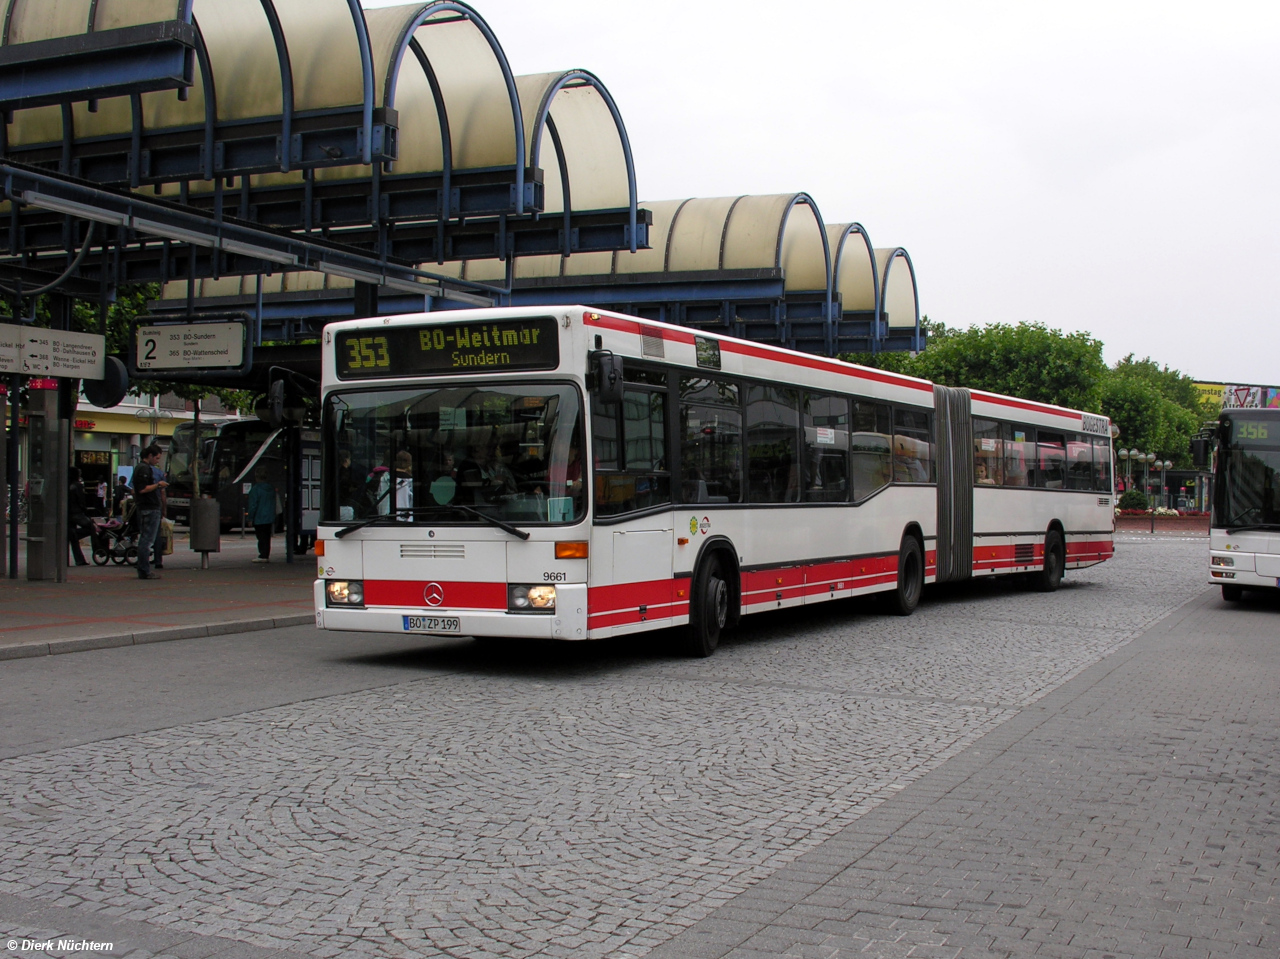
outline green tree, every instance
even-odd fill
[[[1101,382],[1107,374],[1100,341],[1085,333],[1064,333],[1037,323],[997,324],[954,331],[939,323],[930,323],[928,348],[918,354],[879,354],[874,357],[851,357],[855,362],[869,360],[875,367],[925,378],[942,385],[972,388],[1095,412],[1101,409]]]
[[[1206,419],[1214,419],[1216,411],[1206,406],[1196,390],[1192,378],[1148,358],[1136,361],[1131,353],[1109,370],[1103,385],[1103,411],[1121,431],[1117,446],[1139,449],[1173,461],[1178,468],[1188,468],[1191,464],[1189,449],[1190,439]]]

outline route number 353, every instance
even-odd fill
[[[350,369],[361,369],[388,368],[390,363],[387,338],[382,336],[353,338],[348,341],[348,365]]]

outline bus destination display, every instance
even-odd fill
[[[343,379],[429,375],[444,375],[469,372],[501,372],[555,369],[559,361],[559,346],[556,320],[551,317],[527,318],[354,330],[339,333],[335,339],[337,375]]]

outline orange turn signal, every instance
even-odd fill
[[[584,559],[588,558],[588,542],[584,541],[555,542],[555,559]]]
[[[325,540],[317,539],[314,543],[314,552],[315,556],[320,557],[325,555]]]
[[[688,544],[689,540],[687,537],[677,537],[677,546],[684,546]]]

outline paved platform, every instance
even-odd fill
[[[1123,648],[1063,685],[832,838],[648,954],[651,959],[841,959],[854,956],[953,959],[973,956],[1120,959],[1143,957],[1273,959],[1280,954],[1280,700],[1280,599],[1256,597],[1243,607],[1224,603],[1212,587]]]
[[[200,554],[190,551],[185,534],[179,534],[158,581],[140,581],[133,567],[125,565],[70,567],[66,584],[0,579],[0,660],[305,624],[314,620],[311,586],[315,576],[315,557],[297,555],[293,564],[285,564],[283,538],[276,536],[269,564],[253,564],[257,540],[224,535],[219,553],[210,554],[210,568],[202,571]]]

